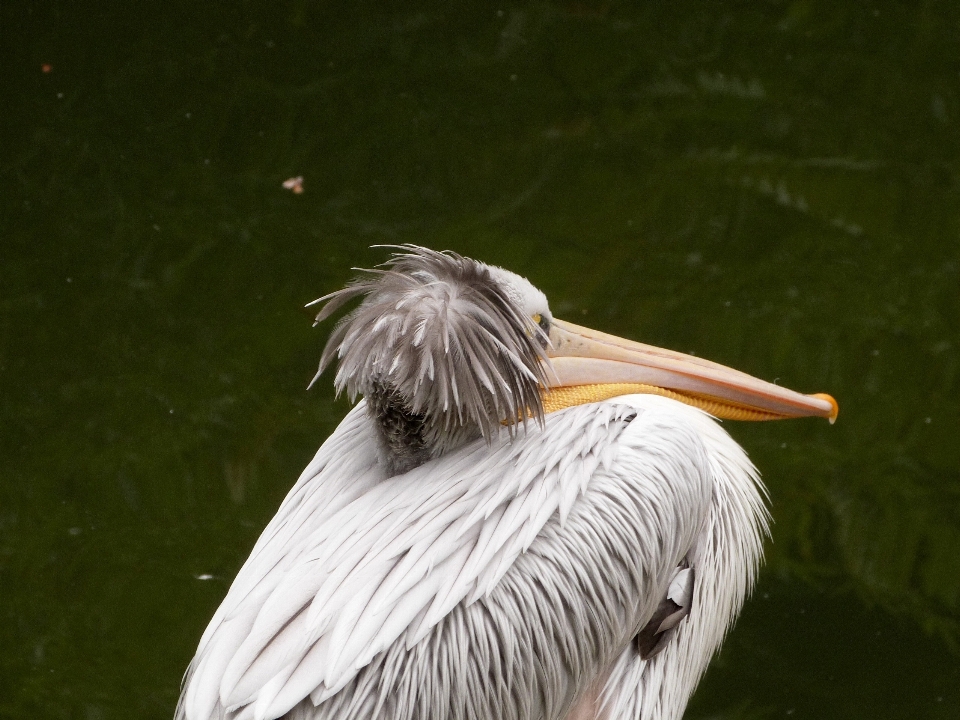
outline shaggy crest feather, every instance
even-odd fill
[[[449,251],[440,252],[405,244],[381,268],[368,270],[346,287],[309,304],[325,303],[315,318],[318,324],[355,298],[364,297],[362,304],[338,322],[324,349],[315,380],[337,358],[336,392],[346,391],[351,400],[380,391],[395,394],[412,414],[426,418],[426,440],[436,442],[459,426],[472,428],[488,440],[500,430],[503,420],[542,420],[543,410],[539,388],[546,385],[544,346],[547,342],[542,330],[519,306],[512,291],[497,279],[489,266]],[[512,434],[517,423],[506,425]]]

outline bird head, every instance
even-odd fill
[[[547,349],[551,316],[546,297],[528,281],[516,274],[455,254],[405,244],[381,267],[366,271],[343,289],[311,302],[322,305],[315,322],[324,320],[353,298],[363,297],[361,304],[337,323],[323,352],[317,377],[336,360],[335,388],[351,397],[365,396],[387,434],[386,441],[416,445],[418,459],[422,461],[475,437],[492,438],[505,427],[509,434],[529,420],[543,421],[542,388],[549,386]]]
[[[612,336],[553,318],[545,295],[522,276],[449,252],[438,252],[414,245],[402,245],[384,265],[365,272],[345,287],[308,305],[321,305],[315,324],[324,320],[352,299],[363,298],[359,306],[339,321],[323,350],[317,377],[337,359],[335,388],[351,397],[365,396],[379,428],[389,466],[398,473],[480,436],[489,440],[505,429],[511,434],[531,420],[542,424],[545,414],[562,408],[634,393],[656,393],[693,405],[721,418],[763,420],[814,415],[836,419],[837,403],[828,395],[804,395],[706,360]]]

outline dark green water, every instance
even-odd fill
[[[0,162],[0,718],[170,718],[183,669],[234,574],[304,464],[348,408],[325,381],[306,393],[327,329],[314,330],[300,306],[386,256],[370,244],[414,242],[461,252],[523,273],[546,292],[558,317],[714,359],[803,391],[829,391],[841,402],[840,420],[729,426],[766,476],[776,522],[759,588],[690,705],[689,718],[960,718],[960,11],[955,3],[854,3],[655,4],[313,3],[297,2],[224,4],[4,3],[0,8],[5,62]],[[305,177],[300,196],[280,188],[284,178]]]

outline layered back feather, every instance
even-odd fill
[[[426,419],[426,440],[431,446],[443,448],[443,439],[467,426],[489,440],[507,420],[510,431],[529,417],[542,422],[543,410],[539,388],[546,385],[546,338],[539,326],[521,308],[515,291],[498,280],[492,267],[451,252],[438,252],[416,246],[406,245],[379,269],[368,270],[343,289],[320,298],[310,305],[325,303],[315,319],[318,324],[354,298],[363,297],[363,302],[336,325],[322,355],[317,377],[337,358],[336,392],[346,391],[352,401],[358,394],[391,393],[402,399],[409,411]]]

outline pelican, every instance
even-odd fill
[[[358,401],[310,462],[259,539],[205,631],[185,676],[175,717],[188,720],[646,720],[677,719],[753,586],[768,529],[765,489],[747,456],[714,418],[757,420],[814,416],[835,420],[839,407],[830,395],[803,395],[709,361],[611,336],[554,318],[544,294],[515,273],[455,254],[403,244],[385,264],[319,300],[319,323],[356,298],[362,302],[337,323],[321,356],[318,376],[335,363],[335,388]]]

